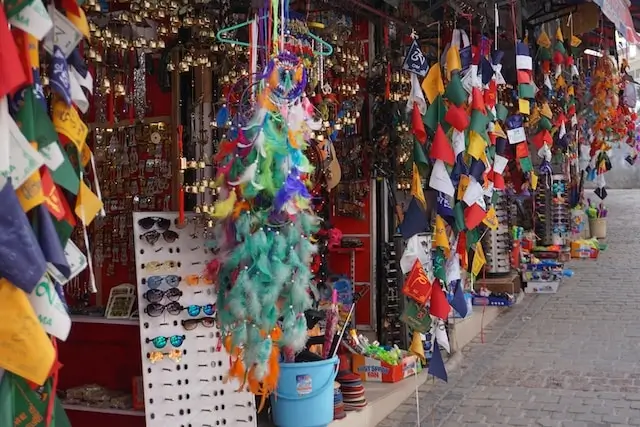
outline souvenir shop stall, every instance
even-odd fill
[[[627,144],[635,151],[635,91],[623,58],[616,49],[616,31],[635,44],[636,32],[605,8],[604,14],[595,4],[549,7],[523,1],[525,12],[521,17],[514,2],[496,9],[493,21],[469,22],[467,12],[456,10],[451,18],[434,24],[437,37],[427,25],[427,35],[417,34],[413,41],[404,42],[396,55],[399,59],[373,64],[370,91],[377,90],[373,136],[385,150],[375,161],[375,168],[387,185],[381,195],[389,227],[378,234],[386,237],[385,266],[378,274],[380,286],[379,327],[382,342],[396,342],[426,356],[429,373],[446,381],[442,355],[450,352],[451,343],[447,335],[460,319],[488,306],[512,306],[524,293],[555,293],[563,278],[573,274],[563,264],[571,258],[594,258],[607,246],[600,240],[606,236],[605,173],[611,168],[608,151],[612,145]],[[595,193],[584,195],[584,181],[594,180],[598,183]],[[632,151],[627,161],[635,161]]]

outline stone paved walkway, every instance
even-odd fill
[[[476,339],[463,350],[463,362],[449,377],[449,382],[430,385],[430,378],[419,392],[421,421],[417,420],[415,396],[410,398],[377,427],[565,426],[590,427],[631,425],[640,427],[640,210],[640,190],[612,191],[606,201],[609,209],[608,238],[609,248],[595,261],[575,261],[570,264],[575,276],[564,281],[557,295],[526,296],[523,303],[507,311],[485,329],[485,343]]]

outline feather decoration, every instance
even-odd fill
[[[228,139],[220,144],[220,146],[214,158],[215,161],[219,163],[226,157],[232,154],[236,151],[238,143],[238,139]]]
[[[299,316],[295,321],[294,327],[286,333],[289,335],[289,347],[296,353],[304,348],[308,338],[307,333],[307,327],[306,320],[304,316]]]
[[[292,271],[291,267],[286,264],[281,260],[284,258],[278,258],[273,256],[271,261],[273,274],[272,275],[273,286],[277,288],[279,294],[280,289],[284,284],[291,276]],[[277,296],[273,302],[277,302]]]
[[[297,312],[304,312],[307,308],[311,306],[312,301],[308,291],[308,283],[296,283],[296,286],[291,286],[289,290],[291,302],[293,307],[293,310]]]
[[[296,320],[296,316],[294,312],[289,308],[284,314],[282,324],[282,332],[281,345],[286,347],[291,345],[290,337],[291,337],[288,331],[292,331],[295,327]]]
[[[250,234],[251,220],[250,215],[240,215],[235,222],[235,236],[237,241],[243,241],[245,237]]]
[[[256,359],[256,366],[255,375],[257,380],[262,381],[267,373],[269,357],[270,357],[272,349],[272,339],[268,336],[262,343],[259,348]]]
[[[238,179],[234,181],[229,181],[229,185],[235,186],[248,183],[254,180],[255,178],[258,166],[258,162],[256,161],[249,165]]]
[[[310,195],[306,187],[294,171],[287,178],[283,186],[277,191],[274,201],[274,208],[278,211],[283,210],[286,204],[295,197],[310,198]]]
[[[216,115],[216,124],[218,127],[222,127],[226,126],[229,118],[229,111],[226,105],[227,104],[223,104],[221,108],[218,111]]]
[[[252,324],[248,328],[248,332],[247,345],[245,346],[244,355],[245,365],[249,366],[253,366],[257,361],[257,357],[258,347],[263,339],[260,332],[259,328]]]
[[[265,119],[268,113],[268,109],[263,108],[259,108],[254,114],[245,127],[242,128],[245,130],[249,130],[253,129],[257,127],[263,127],[264,125]]]
[[[287,248],[287,242],[283,233],[279,231],[276,231],[274,238],[272,249],[272,257],[276,259],[281,261],[285,259]]]
[[[302,106],[307,118],[313,117],[314,113],[314,107],[313,105],[309,100],[305,93],[302,99]]]
[[[233,331],[232,340],[232,344],[233,348],[237,348],[241,347],[246,343],[247,339],[247,329],[246,322],[241,321],[237,327]]]
[[[289,130],[296,132],[300,130],[304,122],[305,112],[303,107],[301,103],[296,103],[290,108],[288,118],[287,116],[287,121],[289,124]]]
[[[253,260],[257,260],[261,254],[265,253],[265,249],[268,250],[268,240],[265,232],[263,228],[260,228],[253,233],[251,235],[247,240],[249,244],[249,254]]]
[[[263,252],[259,257],[256,263],[256,266],[259,272],[266,276],[269,279],[271,279],[272,275],[270,267],[270,264],[266,253]]]
[[[307,213],[301,213],[299,217],[299,223],[301,227],[302,233],[306,235],[309,235],[317,233],[320,227],[320,220],[317,216]]]
[[[248,279],[248,274],[245,272],[241,272],[239,276],[240,280],[237,280],[229,292],[226,309],[237,319],[245,319],[247,314],[245,291],[244,285]]]
[[[235,191],[231,191],[227,199],[218,201],[214,204],[213,211],[210,215],[219,219],[226,218],[230,216],[232,212],[237,199]]]
[[[264,325],[265,329],[269,329],[273,327],[277,322],[280,315],[278,308],[276,303],[271,305],[266,305],[264,306],[262,315],[261,322]],[[276,291],[280,292],[283,288],[281,287]]]
[[[310,130],[315,131],[319,131],[322,127],[322,121],[320,120],[316,120],[312,118],[308,118],[307,120],[306,118],[306,123]]]
[[[246,282],[245,288],[247,311],[249,317],[255,320],[260,318],[262,307],[254,281],[248,278]]]

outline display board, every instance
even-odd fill
[[[184,228],[177,228],[178,213],[169,212],[135,212],[133,216],[135,251],[144,389],[147,427],[203,427],[228,426],[256,426],[255,401],[252,393],[236,392],[241,384],[225,381],[231,359],[223,347],[220,332],[216,326],[216,294],[214,286],[201,274],[211,256],[205,244],[206,228],[193,216],[187,216]]]

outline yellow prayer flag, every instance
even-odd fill
[[[556,35],[555,36],[557,41],[563,42],[564,41],[564,37],[560,26],[558,26],[556,31]]]
[[[549,102],[544,102],[541,108],[540,113],[543,116],[549,119],[552,119],[553,116],[552,111],[548,103]]]
[[[436,247],[441,247],[444,251],[448,258],[450,249],[449,242],[446,231],[446,225],[444,219],[439,215],[437,214],[435,224],[435,237],[434,242]]]
[[[423,191],[422,182],[419,171],[417,165],[413,162],[413,170],[411,188],[411,195],[416,198],[417,201],[419,201],[423,209],[426,209],[427,205],[425,196]]]
[[[499,137],[507,139],[507,136],[505,132],[499,122],[495,122],[494,124],[494,128],[493,133],[497,137]]]
[[[474,131],[469,131],[469,145],[467,149],[468,154],[472,156],[473,158],[477,159],[481,159],[485,151],[487,143],[483,137]]]
[[[539,178],[535,172],[532,172],[531,175],[531,189],[535,191],[537,188]]]
[[[566,86],[566,82],[565,78],[561,75],[556,79],[556,88],[562,88]]]
[[[469,184],[470,180],[468,175],[461,175],[459,181],[459,183],[457,191],[457,200],[462,200]]]
[[[103,205],[100,200],[83,181],[81,181],[75,208],[75,213],[85,226],[88,226],[102,209]]]
[[[480,241],[478,241],[475,246],[475,251],[473,260],[472,265],[472,272],[473,276],[477,276],[480,272],[486,263],[486,258]]]
[[[16,287],[5,279],[0,279],[0,368],[10,371],[22,377],[39,385],[43,384],[47,379],[55,359],[55,354],[52,344],[40,323],[26,293]]]
[[[537,43],[540,47],[547,48],[547,49],[551,47],[551,41],[547,33],[543,30],[537,40]]]
[[[69,12],[66,13],[66,16],[87,40],[90,40],[90,32],[88,22],[85,14],[82,8],[78,8],[79,16]]]
[[[575,90],[573,85],[572,85],[568,87],[567,91],[567,95],[571,96],[575,96]]]
[[[482,222],[488,227],[493,230],[497,230],[498,226],[498,221],[496,213],[495,208],[492,206],[487,212],[485,217]]]
[[[446,56],[446,63],[447,77],[451,80],[451,72],[461,70],[462,66],[461,61],[459,49],[455,46],[451,46],[448,50]]]
[[[17,197],[24,212],[28,212],[35,207],[45,202],[46,198],[43,191],[40,172],[36,170],[16,191]]]
[[[530,102],[526,99],[519,99],[519,112],[523,114],[528,115],[530,114]]]
[[[439,63],[435,63],[429,70],[421,85],[421,87],[427,97],[427,99],[431,104],[435,100],[438,95],[442,95],[445,91],[444,84]]]
[[[578,37],[574,35],[574,36],[571,37],[571,46],[574,47],[574,48],[579,46],[582,42],[582,40]]]
[[[82,120],[74,107],[66,105],[65,102],[58,98],[56,98],[53,102],[52,112],[53,110],[53,122],[56,132],[61,133],[69,138],[76,147],[80,157],[83,153],[87,135],[88,135],[88,128]]]

